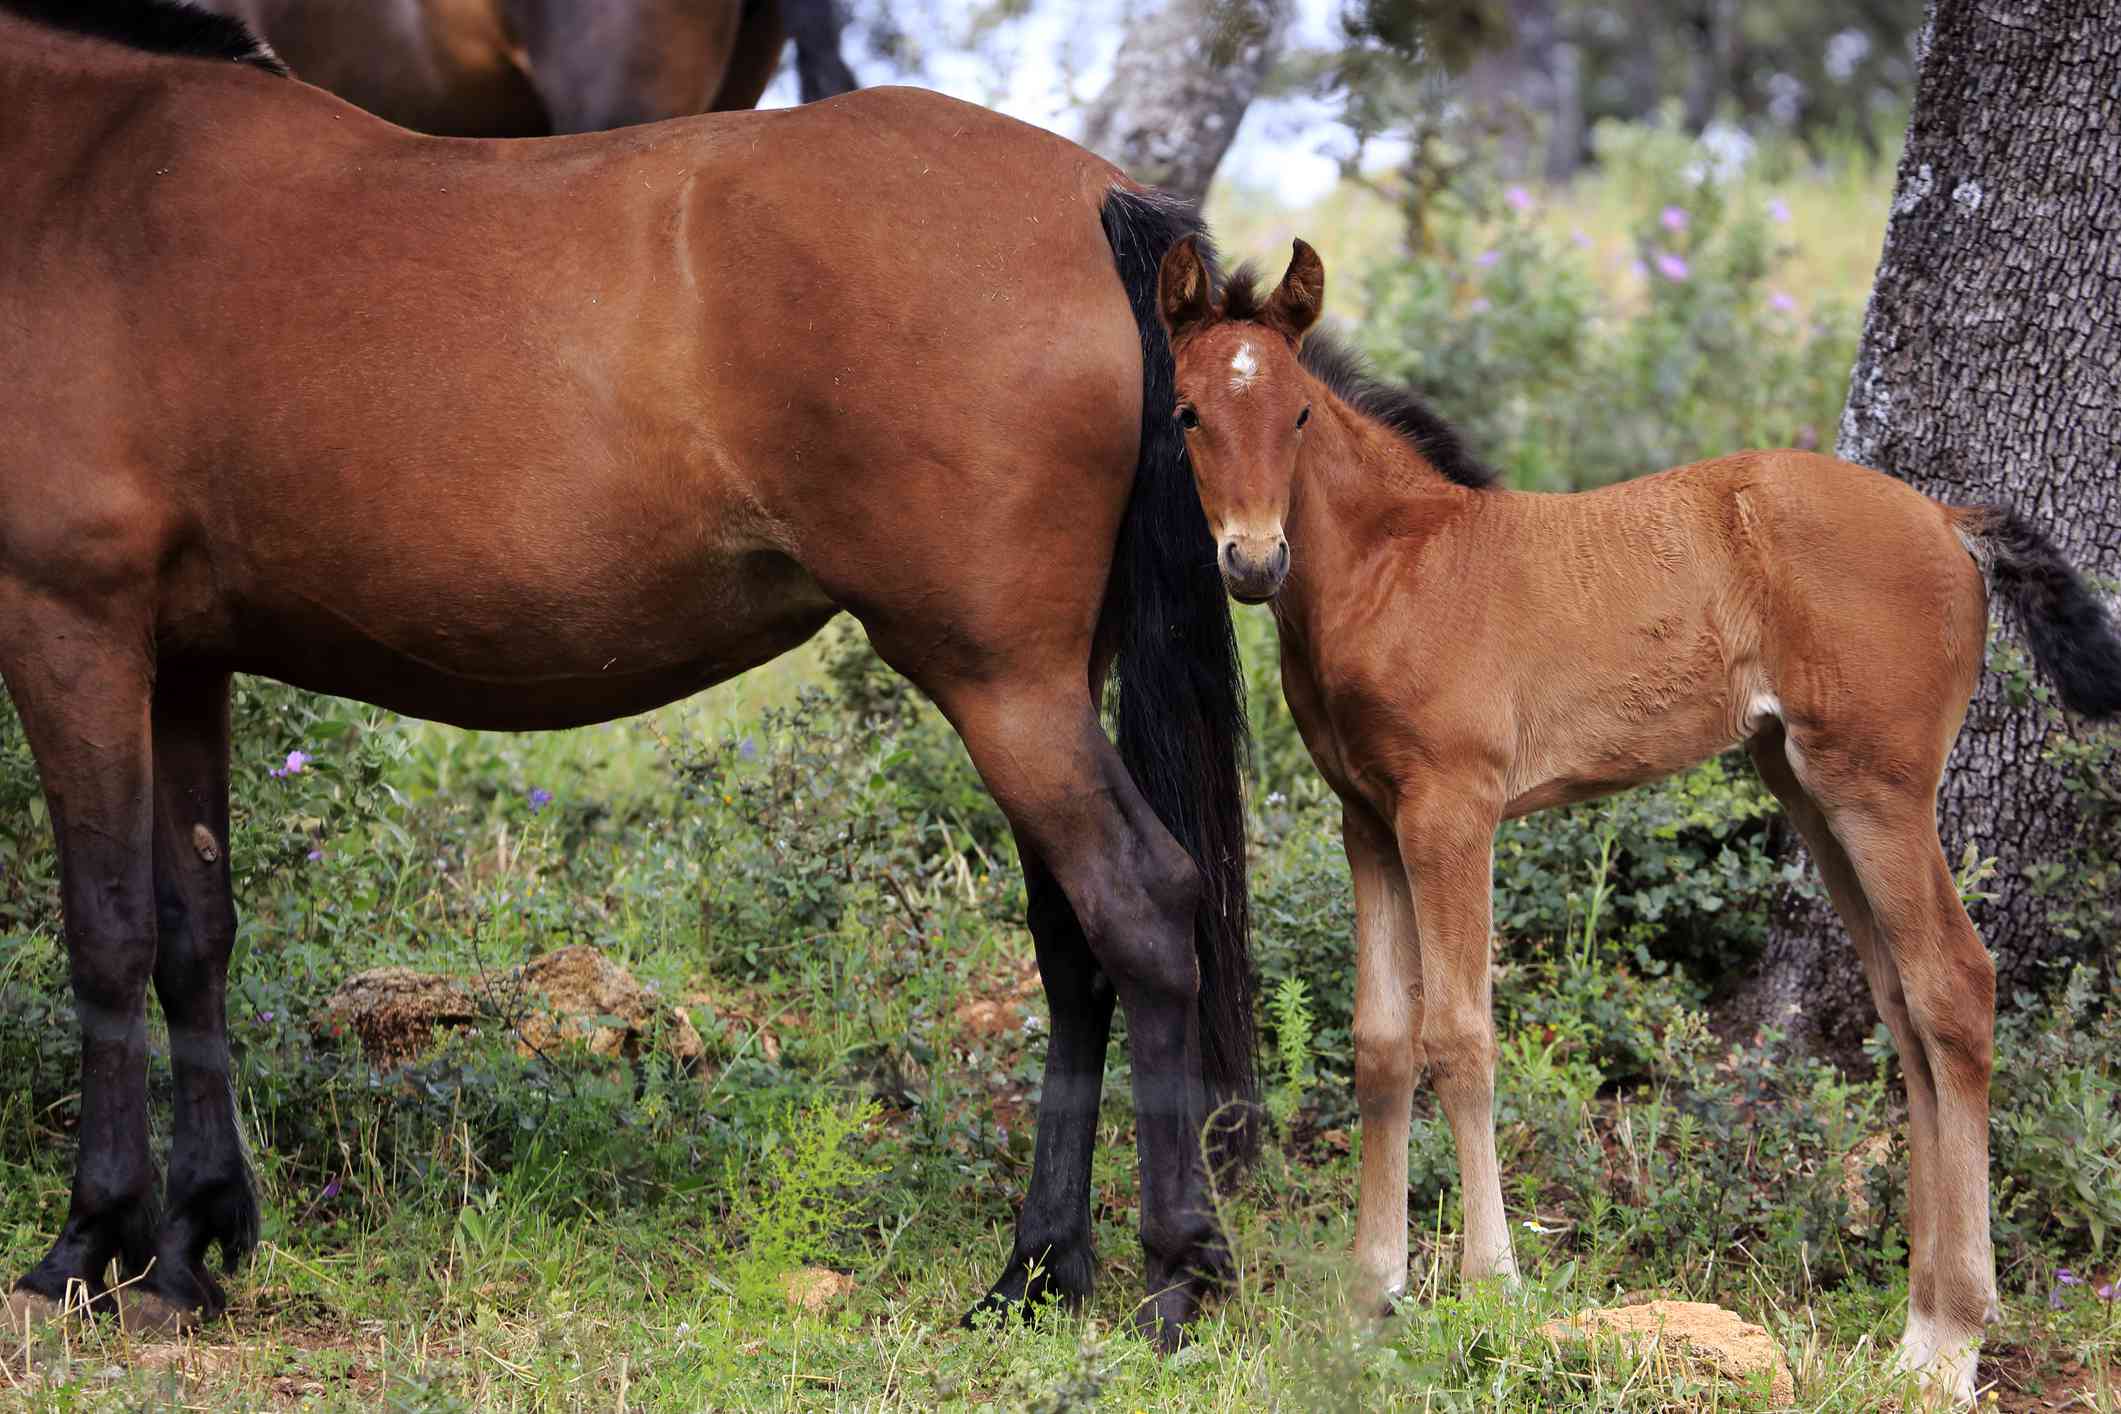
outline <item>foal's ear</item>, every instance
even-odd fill
[[[1196,238],[1189,235],[1177,242],[1167,253],[1161,263],[1159,283],[1159,311],[1169,339],[1175,343],[1181,337],[1213,319],[1214,312],[1209,276],[1199,253]]]
[[[1261,322],[1280,331],[1293,342],[1299,342],[1320,316],[1323,305],[1325,277],[1322,261],[1314,249],[1300,238],[1293,241],[1292,263],[1262,311]]]

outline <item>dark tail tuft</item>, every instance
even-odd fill
[[[1198,865],[1204,884],[1196,938],[1201,987],[1198,1001],[1205,1087],[1213,1122],[1210,1158],[1218,1167],[1249,1161],[1258,1151],[1255,979],[1251,960],[1242,778],[1248,746],[1243,677],[1225,590],[1176,419],[1174,364],[1156,306],[1160,262],[1176,241],[1204,230],[1194,207],[1160,193],[1115,187],[1102,205],[1102,222],[1142,336],[1144,379],[1141,443],[1136,479],[1119,537],[1107,610],[1107,630],[1116,636],[1118,751],[1155,812]]]
[[[1959,523],[1964,533],[1988,551],[1991,584],[2011,605],[2037,664],[2068,709],[2097,720],[2121,716],[2121,633],[2096,596],[2045,534],[2008,506],[1987,506],[1962,512]]]

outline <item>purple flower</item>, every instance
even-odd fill
[[[1667,205],[1660,213],[1660,223],[1667,230],[1673,232],[1683,232],[1688,228],[1690,219],[1688,212],[1683,207]]]
[[[1690,277],[1690,266],[1684,258],[1674,253],[1659,251],[1654,256],[1656,268],[1667,279],[1676,282],[1682,282]]]
[[[262,1023],[269,1023],[274,1019],[275,1012],[268,1010],[258,1013],[258,1020]]]
[[[1496,249],[1490,249],[1482,252],[1475,257],[1475,265],[1481,268],[1488,268],[1494,266],[1501,258],[1501,252]]]
[[[1530,192],[1523,185],[1511,185],[1504,190],[1504,200],[1518,213],[1528,213],[1534,205],[1534,200]]]
[[[1769,307],[1779,313],[1789,313],[1794,311],[1796,307],[1796,301],[1788,294],[1781,291],[1776,291],[1771,293],[1768,301]]]
[[[325,852],[320,848],[316,848],[308,852],[306,857],[309,862],[321,862],[325,857]]]
[[[753,737],[747,736],[740,741],[738,748],[739,757],[748,762],[756,759],[758,755],[758,749]]]
[[[1467,307],[1469,313],[1483,313],[1490,309],[1491,305],[1490,301],[1483,296],[1470,301]]]
[[[2077,1276],[2069,1268],[2058,1268],[2055,1275],[2057,1283],[2064,1286],[2074,1286],[2083,1284],[2083,1279]]]
[[[282,767],[273,769],[270,773],[274,778],[282,778],[302,773],[313,758],[298,749],[289,752]]]
[[[1592,245],[1592,238],[1581,228],[1572,229],[1571,238],[1572,242],[1578,249],[1589,249]]]
[[[1792,220],[1791,210],[1783,198],[1777,196],[1769,199],[1766,206],[1767,213],[1771,220],[1779,224],[1787,224]]]
[[[553,793],[543,788],[533,788],[529,793],[528,799],[530,807],[533,813],[539,812],[554,799]]]
[[[2100,1284],[2095,1290],[2095,1294],[2100,1301],[2111,1302],[2117,1298],[2117,1289],[2115,1284],[2110,1282]]]
[[[338,1196],[341,1191],[341,1182],[334,1177],[320,1193],[318,1201],[327,1201]]]

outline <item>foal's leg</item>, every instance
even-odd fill
[[[216,1316],[226,1301],[207,1269],[206,1250],[217,1244],[228,1271],[255,1246],[260,1219],[236,1116],[226,1026],[226,979],[236,923],[228,856],[229,674],[197,674],[164,670],[154,689],[155,867],[159,933],[154,981],[169,1028],[176,1105],[165,1220],[157,1241],[155,1267],[142,1287],[172,1310]]]
[[[1413,907],[1395,835],[1359,801],[1344,805],[1344,845],[1353,880],[1356,916],[1355,1087],[1361,1119],[1361,1182],[1355,1243],[1360,1303],[1382,1309],[1406,1289],[1408,1257],[1407,1151],[1412,1095],[1422,1068],[1422,983]]]
[[[1089,1184],[1106,1054],[1115,996],[1111,983],[1098,968],[1059,881],[1039,859],[1031,842],[1018,838],[1028,893],[1028,917],[1051,1021],[1038,1116],[1033,1170],[1008,1267],[974,1312],[1034,1301],[1049,1292],[1073,1304],[1088,1296],[1094,1283],[1094,1259],[1089,1222]]]
[[[148,1145],[145,996],[156,948],[151,846],[150,665],[144,632],[0,594],[10,625],[7,656],[0,663],[40,771],[57,846],[66,939],[82,1042],[77,1164],[66,1223],[48,1255],[19,1282],[7,1305],[12,1321],[49,1314],[72,1293],[100,1300],[107,1265],[117,1257],[123,1278],[145,1270],[154,1250],[157,1193]]]
[[[1905,1216],[1909,1247],[1910,1301],[1903,1350],[1921,1343],[1917,1312],[1934,1309],[1931,1244],[1935,1204],[1928,1185],[1937,1143],[1937,1096],[1928,1056],[1918,1038],[1898,972],[1882,938],[1852,861],[1830,829],[1818,804],[1799,783],[1786,752],[1786,736],[1778,726],[1747,743],[1757,769],[1800,834],[1855,947],[1875,1003],[1900,1059],[1909,1108],[1909,1198]]]
[[[1464,1245],[1460,1272],[1469,1281],[1497,1275],[1514,1281],[1517,1271],[1501,1193],[1493,1123],[1493,1091],[1496,1054],[1492,1016],[1490,964],[1492,845],[1499,812],[1464,800],[1402,803],[1398,821],[1399,846],[1412,888],[1419,950],[1422,999],[1421,1045],[1459,1153],[1464,1208]]]
[[[956,726],[985,782],[1019,836],[1051,870],[1081,926],[1090,953],[1127,1013],[1141,1179],[1141,1229],[1148,1297],[1136,1318],[1145,1333],[1169,1346],[1194,1314],[1202,1291],[1227,1267],[1228,1257],[1209,1198],[1202,1144],[1205,1104],[1197,1010],[1199,978],[1193,926],[1200,890],[1199,871],[1144,801],[1103,732],[1078,670],[1041,680],[939,684],[930,690]]]
[[[1911,1107],[1910,1311],[1898,1363],[1923,1373],[1926,1383],[1959,1400],[1971,1400],[1982,1327],[1997,1311],[1989,1231],[1988,1100],[1994,1013],[1994,967],[1961,903],[1933,822],[1936,768],[1910,773],[1913,785],[1889,786],[1861,766],[1802,744],[1785,754],[1856,877],[1874,926],[1873,986],[1903,1056]],[[1925,1097],[1932,1119],[1924,1125],[1918,1107]]]

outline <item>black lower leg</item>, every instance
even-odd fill
[[[1094,1256],[1089,1223],[1089,1181],[1115,992],[1088,952],[1079,926],[1057,882],[1043,867],[1028,862],[1025,869],[1031,925],[1051,1022],[1039,1109],[1032,1178],[1020,1215],[1010,1264],[974,1312],[1036,1301],[1048,1293],[1072,1304],[1087,1297],[1094,1283]]]

